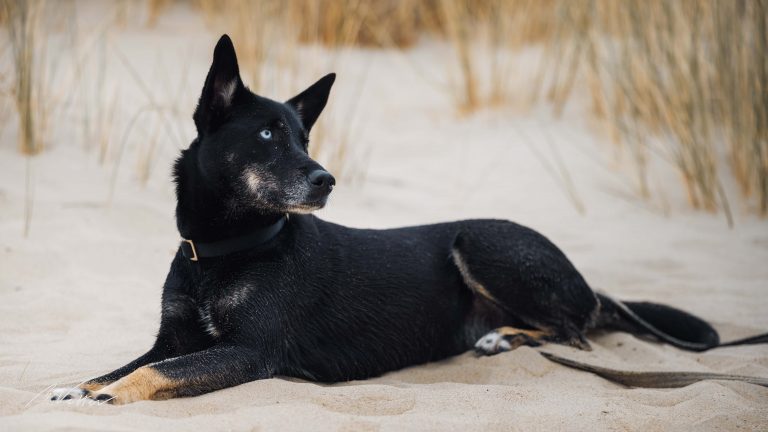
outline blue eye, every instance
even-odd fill
[[[270,129],[265,128],[260,131],[259,134],[261,138],[268,140],[272,138],[272,133]]]

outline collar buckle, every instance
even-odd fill
[[[193,241],[191,240],[185,239],[181,239],[185,242],[189,244],[192,254],[193,255],[189,258],[190,260],[191,261],[196,262],[198,261],[198,257],[196,249]]]

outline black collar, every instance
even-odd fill
[[[266,243],[272,239],[280,232],[288,218],[288,214],[272,224],[243,236],[228,239],[205,243],[194,242],[190,240],[182,238],[181,249],[184,256],[191,261],[196,261],[200,258],[218,257],[245,250],[257,247]]]

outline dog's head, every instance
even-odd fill
[[[232,194],[238,205],[266,212],[307,213],[323,207],[335,183],[334,177],[308,155],[309,133],[326,104],[336,74],[329,74],[296,96],[283,103],[253,94],[242,82],[234,47],[229,37],[224,34],[215,47],[213,59],[194,117],[198,133],[197,168],[203,181],[217,186],[222,194]]]

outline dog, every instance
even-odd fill
[[[282,375],[320,382],[335,382],[369,378],[408,366],[439,360],[471,350],[484,356],[549,342],[589,349],[586,333],[597,329],[620,330],[653,336],[685,349],[701,350],[719,345],[719,335],[708,323],[683,311],[653,303],[621,303],[593,290],[562,252],[542,234],[506,220],[470,220],[385,230],[348,228],[316,218],[311,212],[324,207],[336,179],[308,155],[309,133],[326,104],[336,75],[327,75],[284,104],[255,94],[243,85],[232,40],[224,34],[215,47],[213,60],[193,117],[199,135],[181,155],[174,166],[177,199],[176,220],[182,239],[163,287],[160,326],[155,343],[148,352],[119,369],[74,387],[55,391],[52,399],[86,398],[118,404],[198,395],[260,379]]]

